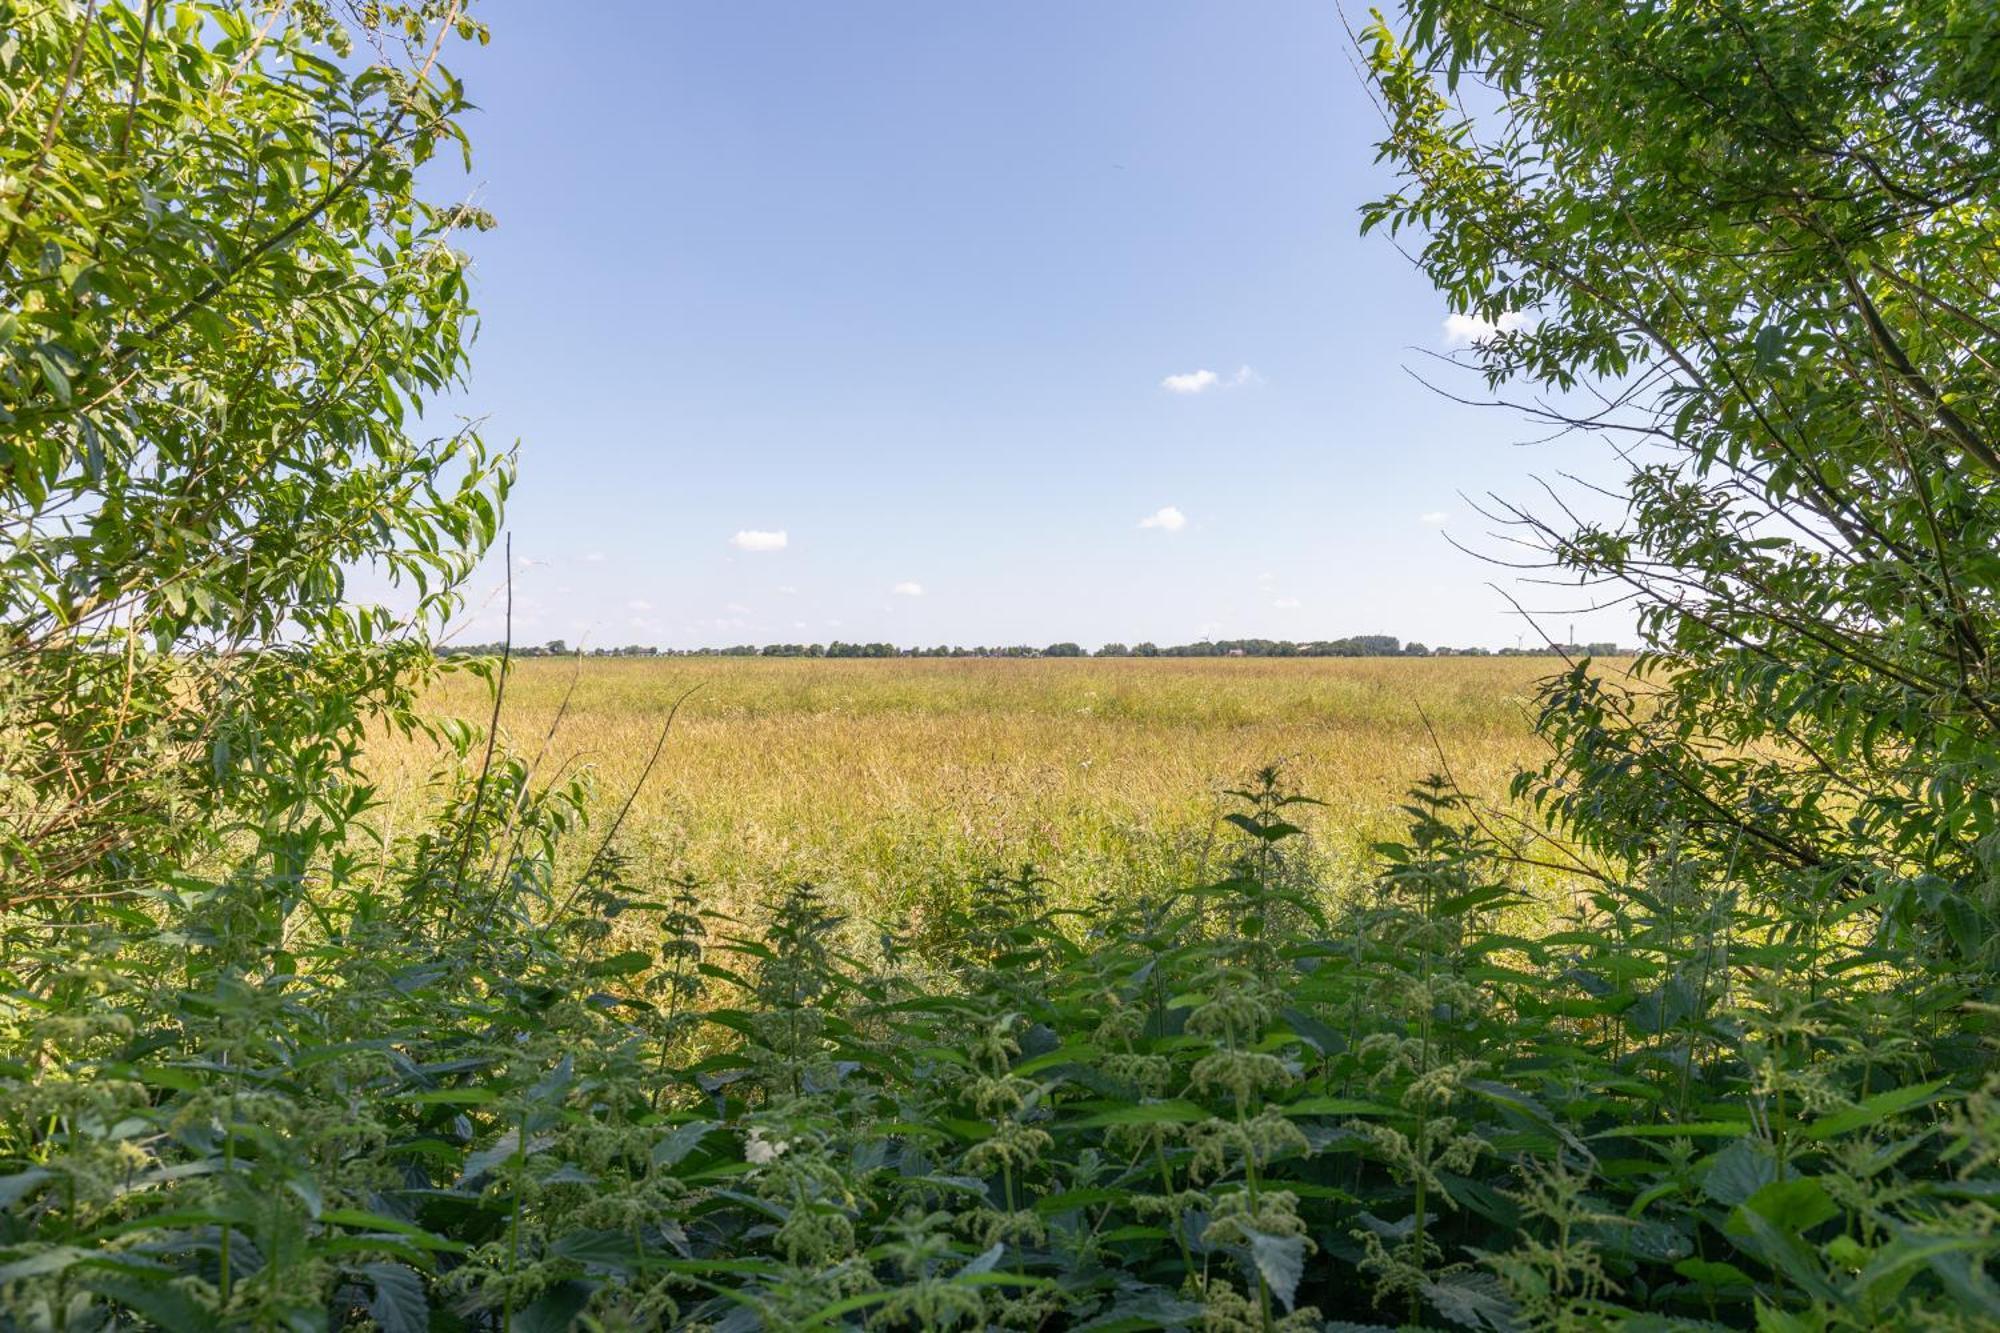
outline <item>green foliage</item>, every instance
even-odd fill
[[[465,104],[438,44],[482,33],[453,2],[359,8],[1,1],[0,608],[0,816],[0,1329],[935,1329],[1966,1329],[2000,1324],[2000,1081],[1993,1064],[1994,768],[1986,679],[1992,608],[1990,426],[1990,7],[1797,5],[1750,22],[1732,6],[1416,4],[1408,36],[1376,30],[1373,68],[1392,115],[1388,151],[1419,184],[1372,217],[1426,228],[1425,265],[1466,312],[1544,316],[1481,345],[1494,380],[1622,378],[1672,461],[1634,478],[1634,531],[1550,535],[1560,563],[1637,585],[1660,652],[1638,686],[1575,669],[1549,682],[1540,724],[1556,758],[1521,787],[1574,841],[1567,905],[1525,891],[1548,840],[1507,834],[1442,778],[1419,784],[1369,883],[1318,881],[1293,792],[1272,768],[1232,793],[1221,876],[1158,893],[1112,883],[1077,913],[1031,868],[989,875],[918,921],[864,924],[807,883],[768,897],[748,923],[710,912],[693,882],[647,883],[608,830],[574,882],[557,871],[589,796],[492,735],[453,723],[425,817],[390,828],[357,766],[366,725],[416,726],[412,690],[433,664],[421,632],[494,531],[506,472],[469,431],[418,444],[415,415],[461,373],[470,309],[447,231],[478,218],[418,201],[414,178]],[[413,620],[347,605],[343,572],[371,560],[418,586]],[[1485,149],[1432,80],[1485,78],[1510,129]]]
[[[1681,871],[1787,901],[1805,930],[1873,929],[1897,947],[1925,947],[1987,993],[1999,916],[2000,754],[1994,663],[2000,636],[1999,332],[1993,302],[2000,11],[1987,2],[1641,4],[1412,0],[1407,30],[1370,29],[1371,71],[1391,124],[1382,150],[1407,187],[1366,209],[1366,224],[1421,231],[1420,265],[1456,309],[1496,327],[1472,352],[1489,385],[1534,385],[1539,419],[1630,444],[1629,519],[1621,525],[1548,520],[1520,508],[1500,515],[1567,580],[1634,604],[1652,649],[1629,681],[1580,668],[1549,682],[1540,719],[1553,760],[1518,786],[1576,840],[1628,867],[1670,854]]]
[[[416,911],[435,837],[399,839],[367,877],[255,970],[162,965],[176,940],[106,925],[99,946],[38,955],[51,974],[13,992],[8,1012],[0,1282],[14,1326],[123,1308],[171,1329],[373,1318],[381,1327],[878,1327],[1320,1328],[1324,1322],[1592,1329],[1625,1319],[1750,1327],[1978,1326],[2000,1312],[1986,1268],[2000,1248],[2000,1083],[1945,996],[1866,945],[1829,968],[1829,946],[1730,900],[1692,902],[1693,882],[1605,887],[1539,936],[1509,929],[1520,907],[1500,851],[1443,782],[1413,792],[1410,830],[1369,892],[1341,906],[1295,872],[1289,795],[1269,772],[1243,791],[1234,871],[1163,900],[1106,898],[1075,934],[1032,872],[994,878],[926,939],[854,928],[807,885],[776,897],[753,932],[695,909],[687,885],[649,898],[606,855],[572,913],[537,925],[532,875],[483,901],[480,928],[450,935]],[[530,803],[517,818],[547,832],[565,818],[561,804]],[[695,969],[712,987],[705,1011],[687,1008]]]
[[[471,324],[464,263],[449,237],[483,216],[419,199],[414,177],[441,147],[464,143],[456,119],[468,103],[437,57],[447,38],[480,33],[453,3],[375,7],[346,25],[321,6],[7,0],[0,12],[0,494],[0,719],[5,725],[0,855],[8,908],[158,881],[247,826],[259,835],[263,880],[299,875],[365,803],[348,778],[366,715],[386,708],[407,726],[411,686],[428,656],[396,615],[345,598],[348,573],[368,566],[419,594],[417,618],[430,619],[495,532],[507,471],[469,428],[418,439],[417,414],[459,382]]]

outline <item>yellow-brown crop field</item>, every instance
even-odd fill
[[[1535,682],[1561,665],[1549,658],[1312,659],[607,659],[517,661],[506,689],[502,728],[517,751],[538,753],[562,708],[540,775],[593,771],[595,809],[608,815],[632,792],[673,701],[693,685],[651,778],[639,789],[618,841],[636,864],[703,882],[713,903],[733,909],[793,880],[819,881],[863,913],[901,912],[959,894],[988,869],[1033,863],[1076,902],[1105,887],[1151,888],[1211,869],[1227,792],[1264,764],[1281,763],[1295,788],[1325,803],[1298,815],[1322,870],[1335,879],[1366,873],[1370,844],[1400,829],[1402,792],[1444,762],[1467,792],[1501,800],[1514,768],[1538,755],[1529,720]],[[412,809],[438,756],[428,741],[394,738],[375,746],[375,769],[390,797],[381,819]],[[454,672],[428,701],[435,712],[483,722],[491,702],[484,681]]]

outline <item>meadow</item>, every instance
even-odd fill
[[[1112,884],[1140,892],[1198,881],[1210,872],[1228,793],[1264,764],[1281,764],[1290,785],[1324,804],[1295,808],[1318,879],[1343,884],[1367,874],[1372,844],[1402,831],[1405,790],[1443,764],[1468,794],[1499,800],[1515,767],[1539,754],[1529,715],[1535,683],[1561,665],[1552,658],[1323,659],[531,659],[510,665],[501,722],[515,749],[540,757],[544,777],[592,769],[599,826],[638,788],[618,839],[626,854],[652,872],[700,881],[706,897],[728,910],[795,880],[817,882],[866,916],[941,906],[990,869],[1033,863],[1073,902]],[[389,803],[376,815],[385,828],[414,821],[440,753],[421,736],[385,739],[369,751]],[[483,721],[491,705],[486,681],[464,670],[449,674],[426,702],[439,715]],[[658,764],[642,786],[639,779],[670,709],[690,687]]]

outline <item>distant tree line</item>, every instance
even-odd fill
[[[954,658],[1206,657],[1395,657],[1468,656],[1603,657],[1629,652],[1613,642],[1549,644],[1492,650],[1482,647],[1432,647],[1386,635],[1361,635],[1338,639],[1305,641],[1261,639],[1207,640],[1177,645],[1107,643],[1093,652],[1067,640],[1043,646],[1017,645],[1003,647],[947,645],[905,648],[885,642],[782,643],[670,650],[644,645],[574,649],[560,638],[538,645],[513,645],[512,657],[569,656],[579,652],[592,657]],[[504,647],[499,643],[455,645],[442,650],[449,655],[498,655]]]

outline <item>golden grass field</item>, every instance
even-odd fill
[[[827,884],[853,909],[887,914],[960,893],[986,869],[1032,861],[1075,903],[1104,887],[1159,888],[1214,868],[1226,790],[1276,760],[1299,790],[1326,802],[1299,814],[1323,871],[1338,880],[1367,874],[1369,844],[1401,830],[1401,793],[1440,763],[1423,718],[1429,717],[1452,773],[1468,792],[1501,799],[1514,768],[1539,754],[1527,717],[1535,682],[1561,665],[1551,658],[1312,659],[839,660],[833,659],[531,659],[513,665],[502,720],[506,738],[528,755],[537,751],[574,680],[574,691],[543,765],[544,776],[585,766],[596,772],[595,806],[608,815],[633,787],[674,698],[694,684],[658,766],[636,800],[618,841],[639,866],[703,881],[716,905],[738,910],[770,889],[801,879]],[[373,765],[395,809],[417,799],[438,755],[425,742],[391,739],[375,747]],[[484,722],[491,704],[484,681],[452,672],[429,700],[435,712]]]

